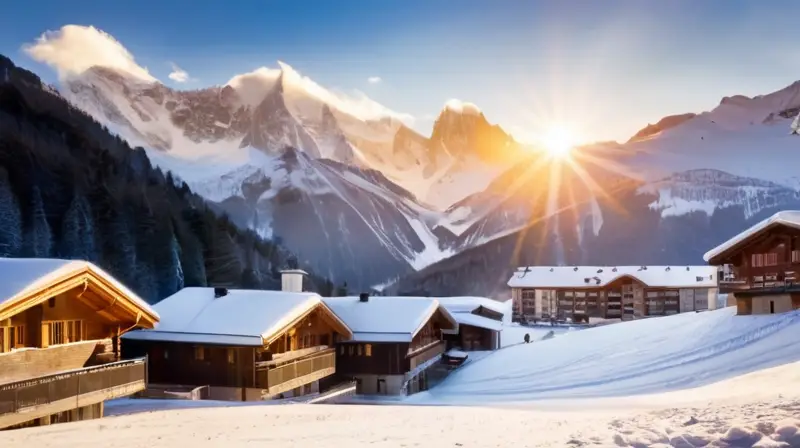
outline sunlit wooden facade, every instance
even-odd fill
[[[800,212],[781,212],[749,229],[734,239],[707,253],[706,258],[710,265],[727,265],[730,275],[721,285],[728,291],[729,305],[735,305],[739,315],[781,313],[800,309]]]
[[[10,297],[1,297],[0,308],[0,427],[28,424],[44,424],[102,416],[102,402],[106,399],[132,394],[145,388],[146,377],[143,359],[120,364],[120,336],[133,328],[153,328],[159,316],[139,298],[104,272],[85,262],[56,260],[0,259],[0,278],[6,273],[18,273],[23,279],[6,279],[7,284],[16,282],[21,285]]]

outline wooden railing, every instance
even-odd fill
[[[146,382],[146,358],[117,362],[99,366],[80,369],[8,383],[0,384],[0,415],[20,412],[28,408],[50,404],[62,400],[74,398],[83,395],[137,382]]]
[[[266,366],[257,368],[257,376],[258,386],[264,389],[271,389],[282,384],[322,370],[331,369],[335,368],[335,358],[336,352],[334,348],[330,348],[324,350],[318,351],[307,357],[291,362],[274,367],[268,367]]]

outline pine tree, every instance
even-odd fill
[[[52,236],[50,227],[47,218],[41,194],[38,186],[34,186],[31,195],[31,218],[29,227],[25,233],[23,248],[23,253],[25,257],[42,258],[47,258],[51,256],[52,248]]]
[[[88,202],[84,196],[79,193],[76,193],[62,220],[62,226],[61,237],[58,247],[58,256],[62,258],[83,260],[94,262],[97,260],[97,252],[95,247],[94,226],[92,219],[91,209]]]
[[[21,250],[23,241],[22,234],[22,222],[20,209],[15,195],[11,187],[6,169],[0,168],[0,257],[12,257],[17,255]]]

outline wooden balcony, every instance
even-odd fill
[[[300,353],[288,352],[273,360],[256,364],[256,376],[257,386],[267,391],[267,395],[272,396],[289,391],[301,386],[308,384],[335,373],[335,357],[336,353],[335,348],[321,347],[307,349]]]
[[[111,399],[131,395],[146,388],[146,380],[147,364],[145,358],[112,363],[99,366],[84,368],[8,383],[0,384],[0,429],[27,422],[39,418],[96,404]]]

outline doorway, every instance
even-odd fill
[[[775,305],[774,301],[771,300],[770,303],[770,314],[774,314],[775,312]]]
[[[389,391],[386,390],[386,384],[385,379],[378,379],[377,382],[377,393],[380,394],[385,394]]]

